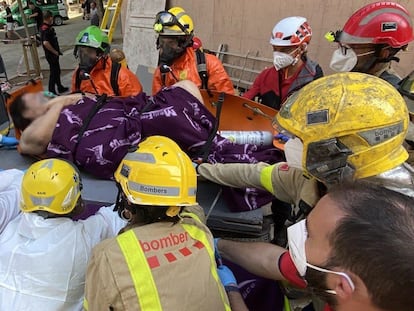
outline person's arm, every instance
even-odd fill
[[[229,300],[230,306],[232,311],[249,311],[248,307],[246,305],[242,296],[240,292],[234,291],[230,291],[232,292],[227,292],[227,296]]]
[[[45,48],[53,54],[57,56],[59,56],[59,51],[55,50],[49,41],[43,41],[42,43]]]
[[[200,176],[210,181],[223,185],[236,188],[243,188],[252,187],[267,190],[261,183],[261,170],[269,165],[263,162],[260,162],[256,164],[228,163],[226,164],[213,164],[205,163],[201,164],[197,167],[197,171]]]
[[[129,96],[133,96],[137,95],[143,91],[142,85],[136,75],[133,74],[128,68],[122,67],[121,68],[119,74],[118,82],[119,90],[119,95],[124,97]]]
[[[206,58],[206,62],[208,74],[208,88],[211,90],[216,90],[220,92],[224,92],[228,94],[234,95],[235,93],[234,87],[232,82],[229,76],[225,70],[220,60],[216,56],[208,54],[205,54]]]
[[[34,13],[32,9],[32,13],[33,14],[29,15],[29,18],[33,18],[38,16],[40,14],[36,11],[34,11]]]
[[[78,68],[80,67],[76,66],[73,72],[71,80],[71,92],[76,92],[80,90],[76,89],[76,76],[78,73]]]
[[[50,38],[51,40],[53,36],[53,34],[50,29],[46,25],[42,25],[41,30],[40,28],[41,39],[43,47],[51,53],[55,55],[55,56],[59,56],[59,50],[56,50],[52,45],[50,42]]]
[[[82,98],[82,94],[71,94],[73,95],[62,96],[54,98],[47,103],[48,107],[46,113],[35,120],[23,131],[20,139],[19,146],[22,153],[34,155],[40,155],[44,153],[48,144],[51,140],[57,121],[63,108],[67,106],[75,103]]]
[[[230,305],[232,311],[249,311],[246,305],[238,287],[237,281],[232,271],[228,267],[224,265],[217,266],[217,272],[219,276],[221,282],[226,292]]]
[[[12,13],[10,9],[8,8],[6,8],[6,15],[7,13],[6,18],[8,17],[12,17]]]
[[[256,78],[253,83],[253,84],[250,89],[243,94],[242,97],[254,100],[256,96],[260,95],[260,86],[263,74],[264,71],[262,71]]]
[[[279,260],[282,254],[286,252],[286,249],[269,243],[257,242],[239,242],[219,239],[217,243],[217,247],[221,256],[230,261],[237,264],[249,272],[262,277],[277,280],[285,280],[279,269]]]

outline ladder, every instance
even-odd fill
[[[107,6],[105,10],[104,14],[100,27],[100,29],[108,35],[108,39],[110,44],[112,42],[112,38],[115,31],[122,5],[122,0],[108,0]],[[110,19],[111,17],[111,20],[108,29],[108,23]]]

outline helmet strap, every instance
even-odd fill
[[[171,206],[167,209],[166,214],[166,215],[170,217],[174,217],[178,215],[181,211],[181,207],[179,206]]]
[[[371,61],[366,62],[362,69],[362,72],[368,72],[374,68],[377,64],[386,63],[393,61],[399,62],[400,60],[399,58],[394,55],[400,50],[396,51],[390,51],[390,53],[388,57],[380,57],[381,53],[381,51],[389,47],[383,45],[379,45],[375,47],[375,52],[374,56]]]
[[[399,62],[400,60],[400,58],[395,56],[388,56],[390,57],[379,59],[376,61],[379,63],[387,63],[393,61]]]

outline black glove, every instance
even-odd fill
[[[63,53],[59,51],[58,55],[62,56],[63,54]]]

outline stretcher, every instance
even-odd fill
[[[206,107],[214,116],[219,117],[218,131],[262,131],[272,133],[273,139],[273,145],[280,150],[284,150],[284,141],[276,137],[275,137],[278,133],[272,126],[273,117],[279,112],[277,110],[249,99],[234,95],[222,93],[215,91],[200,90],[202,96]]]
[[[207,225],[221,236],[229,237],[266,240],[270,240],[270,227],[269,223],[263,216],[262,210],[258,209],[246,212],[235,213],[230,211],[222,195],[222,189],[219,185],[206,181],[199,181],[198,185],[197,198],[198,203],[204,208],[207,216]],[[117,188],[114,181],[98,179],[87,173],[81,172],[84,188],[82,196],[84,200],[94,206],[101,205],[109,205],[115,202],[117,195]],[[246,117],[246,129],[271,130],[270,116],[276,112],[273,109],[247,100],[248,107],[253,107],[253,110],[249,109],[238,115]],[[27,169],[36,159],[32,157],[20,154],[17,149],[10,149],[0,148],[0,169],[6,169],[15,168],[23,170]],[[224,102],[222,113],[222,126],[230,123],[232,119],[227,116],[232,112],[229,110],[231,105],[235,104],[243,106],[232,107],[237,110],[245,109],[243,105],[246,101],[240,101],[241,97],[226,95]],[[14,98],[25,92],[31,92],[42,91],[43,89],[40,79],[39,81],[31,81],[24,86],[10,94],[10,98]],[[20,138],[20,132],[11,130],[11,135],[15,135],[17,139]],[[234,122],[234,127],[229,126],[221,128],[230,130],[239,128]],[[10,99],[6,103],[7,108],[10,101]],[[256,108],[260,108],[260,113]]]
[[[236,213],[230,212],[221,194],[221,188],[219,185],[205,181],[198,182],[197,201],[204,209],[207,216],[207,225],[214,231],[221,232],[224,234],[230,234],[244,238],[260,236],[264,235],[263,230],[264,218],[261,210],[259,209],[247,212],[242,212]],[[83,187],[82,196],[85,201],[92,205],[110,205],[115,202],[117,195],[117,188],[114,181],[98,179],[86,173],[81,172]],[[6,149],[0,148],[0,169],[10,169],[14,168],[22,170],[26,170],[36,159],[32,157],[19,154],[16,149]]]

